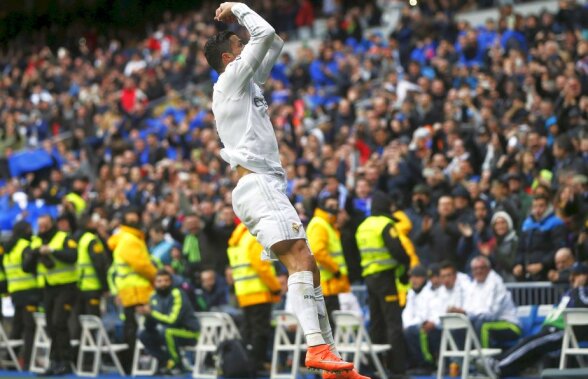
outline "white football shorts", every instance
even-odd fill
[[[264,248],[262,255],[262,260],[277,260],[276,256],[271,250],[271,246],[280,241],[298,239],[306,239],[306,234],[301,221],[295,209],[285,194],[286,184],[285,178],[277,175],[254,173],[249,173],[241,178],[232,193],[232,202],[235,213]]]

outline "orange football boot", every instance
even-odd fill
[[[354,369],[353,363],[346,362],[337,356],[332,352],[327,344],[322,344],[320,345],[308,347],[305,362],[306,367],[313,369],[331,372],[335,372],[348,371]]]

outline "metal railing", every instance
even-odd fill
[[[523,282],[519,283],[505,283],[506,287],[510,290],[515,304],[519,306],[524,305],[533,305],[554,304],[558,303],[561,297],[569,287],[569,285],[563,284],[553,284],[550,282]]]
[[[553,284],[550,282],[518,282],[516,283],[505,283],[506,288],[511,292],[514,302],[517,306],[528,305],[540,305],[547,304],[551,305],[559,302],[561,297],[569,287],[567,284]],[[364,285],[352,285],[352,292],[357,298],[359,303],[362,307],[366,305],[368,296],[366,286]]]

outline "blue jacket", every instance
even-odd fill
[[[546,280],[546,274],[548,270],[554,266],[554,257],[557,250],[562,247],[566,247],[566,228],[562,220],[551,211],[546,216],[539,220],[535,220],[532,216],[527,217],[523,224],[519,242],[516,264],[526,265],[534,263],[542,263],[544,267],[543,272],[538,275],[528,278],[534,280]]]

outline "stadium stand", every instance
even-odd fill
[[[517,309],[522,339],[538,333],[547,316],[581,274],[570,275],[573,262],[588,262],[588,5],[570,0],[549,3],[552,10],[521,15],[511,1],[366,1],[361,8],[352,1],[248,1],[290,43],[273,69],[264,93],[287,175],[287,193],[305,225],[312,217],[320,198],[335,195],[342,206],[336,219],[353,294],[349,302],[340,299],[342,310],[353,310],[373,333],[355,233],[359,224],[370,215],[373,192],[389,193],[394,204],[397,229],[411,241],[421,264],[430,269],[448,259],[468,275],[473,257],[486,256],[510,292]],[[109,239],[122,228],[129,208],[141,214],[135,226],[156,267],[173,271],[173,285],[183,290],[196,312],[222,312],[228,340],[238,334],[234,329],[242,323],[227,254],[231,233],[239,222],[232,209],[231,192],[239,178],[220,157],[221,146],[215,133],[210,94],[218,74],[207,66],[202,49],[208,37],[227,26],[211,21],[216,3],[204,1],[198,9],[175,14],[166,12],[146,33],[107,33],[77,21],[68,26],[17,35],[0,48],[0,231],[2,272],[7,272],[21,241],[32,237],[12,233],[18,221],[27,221],[38,236],[38,217],[48,215],[81,246],[82,235],[89,232],[98,240],[78,251],[79,271],[93,263],[99,288],[92,299],[112,343],[126,341],[112,270],[102,270],[95,259],[102,253],[109,268],[113,259]],[[24,351],[13,342],[23,339],[21,318],[32,317],[41,301],[34,287],[13,287],[0,275],[0,289],[13,300],[2,302],[7,343],[15,349],[21,368],[39,373],[49,369],[49,335],[38,329],[31,366],[25,368]],[[495,16],[471,25],[462,11],[491,7]],[[218,341],[195,346],[197,376],[206,360],[198,354],[215,351]],[[569,247],[573,261],[559,263],[555,253]],[[275,310],[284,310],[287,295],[284,287]],[[141,345],[135,345],[127,357],[140,357]],[[557,362],[542,359],[538,368],[557,366]],[[287,273],[277,264],[276,273],[283,284]],[[79,288],[95,284],[80,279]],[[13,315],[31,306],[30,313]],[[80,262],[81,250],[89,258]]]

